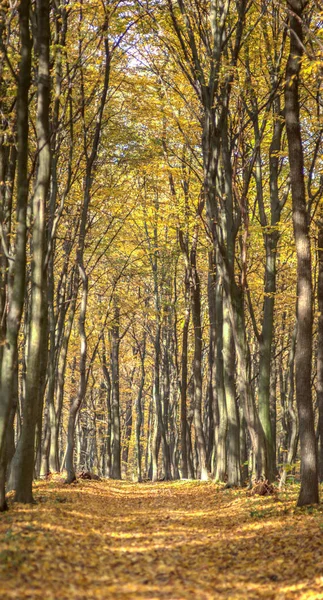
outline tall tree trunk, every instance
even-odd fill
[[[297,506],[319,503],[317,455],[312,398],[311,364],[312,360],[312,329],[313,323],[312,300],[312,287],[311,252],[304,177],[304,161],[300,120],[299,85],[301,62],[303,51],[303,29],[302,24],[303,12],[306,4],[305,0],[288,0],[287,5],[290,15],[290,50],[286,70],[285,102],[286,120],[292,196],[294,233],[297,258],[297,335],[295,365],[296,373],[296,397],[299,419],[301,466],[301,488]]]
[[[17,343],[24,301],[26,254],[26,215],[28,199],[28,173],[27,169],[28,157],[28,124],[29,120],[28,111],[28,96],[31,78],[31,44],[29,28],[29,20],[30,0],[21,0],[19,7],[19,20],[21,47],[21,56],[19,69],[17,103],[17,143],[18,147],[17,160],[17,225],[15,261],[12,274],[13,279],[12,290],[7,318],[6,337],[7,342],[4,347],[1,366],[0,405],[0,511],[6,509],[5,488],[6,469],[4,460],[6,431],[11,410],[14,378],[17,362]]]
[[[0,186],[0,199],[1,203],[0,216],[3,232],[3,240],[1,245],[0,266],[0,313],[1,317],[0,330],[0,338],[1,342],[0,351],[0,374],[7,332],[7,326],[6,317],[8,304],[10,304],[12,292],[12,280],[14,269],[14,261],[10,260],[8,253],[11,247],[10,240],[12,217],[12,206],[15,175],[17,159],[17,151],[12,139],[10,137],[11,147],[6,148],[4,143],[1,144],[1,160],[0,158],[1,171],[0,176],[3,183]],[[18,366],[16,363],[13,370],[13,383],[11,403],[9,418],[6,425],[5,442],[5,447],[4,452],[0,453],[0,487],[2,479],[4,480],[15,451],[15,443],[14,420],[18,404]],[[2,506],[1,493],[0,493],[0,511]],[[6,249],[3,246],[5,243]]]
[[[323,211],[321,211],[318,227],[318,274],[317,295],[319,316],[318,321],[317,354],[317,402],[319,415],[318,428],[318,433],[319,437],[318,444],[318,454],[319,474],[320,482],[323,482]]]
[[[75,429],[76,419],[78,412],[78,396],[75,387],[75,377],[76,359],[74,356],[72,366],[71,381],[72,391],[70,401],[69,417],[68,421],[67,434],[67,443],[65,455],[63,463],[60,468],[64,468],[65,463],[67,474],[67,482],[71,483],[76,480],[74,465]]]
[[[219,482],[224,482],[226,477],[227,469],[227,431],[228,425],[226,401],[224,382],[224,371],[223,332],[223,291],[220,276],[218,272],[216,286],[216,331],[216,397],[217,405],[216,432],[216,457],[215,480]]]
[[[226,447],[226,472],[229,485],[241,485],[240,463],[239,418],[236,398],[235,371],[235,356],[234,339],[227,295],[223,292],[222,297],[223,323],[222,329],[223,349],[223,380],[225,393],[226,429],[225,441]],[[222,129],[222,168],[223,172],[219,178],[222,182],[222,193],[226,199],[225,206],[225,232],[226,252],[230,273],[234,274],[235,264],[235,245],[237,228],[234,223],[233,183],[234,183],[229,135],[228,112],[229,92],[224,99],[225,105]]]
[[[130,443],[131,439],[133,422],[132,415],[132,397],[130,396],[127,400],[126,404],[126,408],[124,428],[124,434],[122,456],[122,471],[125,477],[127,476],[127,472],[128,468]],[[131,382],[131,390],[132,386],[133,382]]]
[[[288,451],[286,460],[284,464],[280,482],[280,486],[284,485],[287,477],[288,471],[292,470],[297,455],[298,437],[298,424],[297,415],[294,406],[294,395],[295,387],[294,383],[295,377],[295,352],[296,348],[297,326],[295,326],[292,336],[291,341],[288,363],[288,378],[289,382],[288,399]]]
[[[50,39],[49,16],[49,0],[37,0],[37,5],[38,38],[37,43],[39,55],[38,64],[38,81],[37,92],[38,96],[36,124],[38,155],[38,163],[37,176],[32,206],[33,218],[32,241],[31,298],[26,381],[26,394],[24,406],[22,432],[18,443],[15,482],[16,486],[15,501],[28,503],[33,501],[32,490],[32,485],[34,470],[34,455],[36,422],[41,400],[40,395],[42,391],[40,383],[41,354],[43,346],[43,336],[47,331],[47,327],[43,328],[44,320],[44,312],[47,308],[44,298],[45,233],[46,221],[46,209],[50,180],[50,169],[49,108],[50,101],[49,90],[49,49]]]
[[[28,198],[28,177],[27,173],[28,153],[28,124],[29,120],[28,111],[28,96],[30,84],[31,68],[31,43],[29,29],[29,20],[30,0],[21,0],[19,7],[19,20],[21,47],[21,56],[19,70],[17,104],[17,142],[18,146],[17,163],[17,225],[15,261],[12,275],[13,279],[12,290],[7,319],[6,336],[7,342],[4,347],[1,368],[0,403],[0,462],[1,466],[0,479],[0,510],[4,510],[6,506],[5,495],[5,483],[6,469],[2,460],[5,449],[5,434],[11,409],[14,379],[17,362],[17,342],[24,300],[26,253],[26,214]]]
[[[194,389],[194,424],[200,474],[201,481],[208,481],[208,476],[206,454],[206,446],[203,428],[202,413],[202,334],[201,311],[200,281],[196,263],[196,258],[198,234],[198,224],[196,224],[193,236],[192,245],[190,255],[190,287],[191,299],[192,317],[194,329],[194,356],[193,367]]]
[[[208,434],[214,438],[208,440],[208,467],[212,474],[215,475],[215,461],[217,449],[218,431],[219,427],[218,416],[218,399],[217,372],[218,374],[217,363],[218,356],[217,349],[217,343],[218,339],[217,330],[217,296],[216,273],[216,264],[214,252],[210,250],[209,255],[208,291],[209,330],[209,381],[208,383],[209,389],[208,393],[209,397],[209,411],[211,411],[212,427]]]
[[[111,478],[116,479],[121,479],[121,438],[120,415],[120,397],[119,374],[119,352],[120,338],[119,334],[120,322],[120,310],[117,299],[115,297],[114,314],[114,319],[111,331],[111,389],[112,393],[111,400],[111,423],[112,427],[111,434]]]
[[[48,326],[47,311],[44,307],[43,313],[42,328],[42,336],[40,354],[40,363],[39,370],[40,374],[39,379],[39,394],[38,407],[36,417],[35,450],[35,475],[37,479],[40,475],[42,455],[43,425],[44,402],[46,389],[48,366]],[[45,279],[43,293],[43,305],[45,308],[46,304],[47,288]]]
[[[112,429],[111,408],[111,379],[109,371],[107,366],[105,345],[104,336],[103,337],[103,344],[102,363],[102,367],[104,379],[104,386],[106,390],[107,414],[107,432],[105,444],[106,452],[106,475],[108,478],[111,477],[111,465],[112,461],[111,452],[111,433]]]
[[[139,345],[139,349],[141,365],[141,375],[139,387],[136,402],[136,427],[135,431],[136,437],[136,450],[137,472],[137,481],[140,482],[142,481],[142,454],[141,433],[143,422],[143,411],[142,400],[146,376],[145,369],[146,347],[146,333],[144,330],[143,336],[143,340],[141,345]]]
[[[163,431],[162,436],[163,452],[164,474],[164,479],[169,481],[172,477],[171,466],[171,458],[169,438],[169,421],[170,399],[170,361],[169,359],[170,355],[171,333],[171,315],[169,311],[165,316],[165,324],[163,329],[162,358],[162,376],[161,395]]]
[[[190,308],[188,304],[187,291],[186,293],[186,304],[184,321],[182,333],[182,344],[181,367],[181,384],[180,391],[181,395],[180,406],[181,432],[181,474],[182,478],[187,479],[188,477],[188,468],[187,445],[187,393],[188,371],[188,335],[190,319]]]
[[[50,443],[50,452],[49,461],[50,469],[54,471],[58,471],[63,469],[63,465],[60,465],[59,458],[59,434],[61,426],[61,422],[65,384],[65,377],[69,342],[74,320],[76,305],[76,295],[75,293],[70,302],[70,305],[67,322],[62,341],[58,361],[56,376],[56,388],[57,408],[55,412],[55,406],[53,402],[51,402],[49,407],[50,411],[50,426],[51,430]]]
[[[228,486],[241,486],[240,452],[240,424],[236,396],[236,390],[234,372],[235,374],[235,355],[234,342],[230,317],[226,299],[224,297],[223,304],[223,361],[224,381],[227,419],[227,470],[227,482]]]

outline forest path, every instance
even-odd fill
[[[0,600],[95,600],[156,600],[207,600],[220,598],[245,599],[323,599],[323,509],[295,509],[296,488],[291,488],[279,498],[248,496],[245,490],[222,490],[212,483],[186,482],[136,484],[127,482],[107,482],[81,481],[71,487],[54,480],[35,484],[36,506],[10,505],[10,511],[0,515]]]

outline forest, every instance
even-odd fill
[[[0,161],[0,341],[0,509],[6,509],[5,491],[15,490],[15,501],[30,503],[34,479],[65,470],[68,484],[83,472],[111,479],[145,480],[210,479],[234,487],[261,481],[301,481],[298,506],[318,503],[318,482],[323,479],[323,241],[322,98],[323,8],[318,1],[176,0],[2,1],[0,18],[0,82],[1,90]]]
[[[3,599],[111,599],[323,598],[320,485],[323,480],[323,8],[321,0],[0,0],[0,594]]]

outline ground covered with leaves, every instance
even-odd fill
[[[10,511],[0,515],[0,599],[5,600],[13,599],[52,600],[132,599],[207,600],[216,598],[249,599],[323,599],[323,507],[302,509],[295,508],[297,487],[289,487],[277,495],[264,497],[247,495],[246,490],[224,489],[212,483],[186,482],[136,484],[127,482],[80,481],[71,487],[58,480],[36,483],[35,496],[37,504],[29,506],[10,503]]]

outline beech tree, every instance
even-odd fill
[[[318,502],[318,479],[317,452],[315,436],[311,381],[312,361],[312,330],[313,324],[311,250],[309,235],[309,216],[307,211],[304,175],[304,163],[300,119],[299,88],[299,76],[303,51],[303,36],[302,19],[307,2],[299,1],[288,1],[290,33],[290,51],[286,69],[286,86],[285,90],[286,106],[286,125],[288,140],[290,171],[293,206],[293,221],[297,258],[297,334],[295,364],[296,396],[299,418],[301,461],[301,488],[298,502],[299,506]]]
[[[6,316],[6,342],[4,346],[1,364],[0,399],[0,511],[7,507],[5,497],[5,488],[7,463],[6,458],[6,432],[13,426],[14,412],[11,408],[17,388],[14,384],[18,358],[18,337],[23,307],[25,290],[26,246],[27,225],[26,221],[28,198],[28,171],[29,123],[29,89],[31,81],[31,40],[29,26],[29,16],[30,2],[28,0],[20,2],[19,9],[20,57],[19,72],[17,88],[17,204],[16,215],[16,240],[13,272],[11,274],[11,284],[10,297]]]
[[[286,2],[198,0],[61,2],[21,2],[0,7],[0,404],[0,509],[6,509],[5,490],[14,489],[16,501],[32,502],[32,480],[61,470],[69,484],[80,475],[144,479],[210,478],[229,487],[279,478],[281,487],[292,477],[301,480],[300,505],[318,502],[318,469],[322,476],[322,274],[322,105],[317,2],[292,0]],[[317,391],[317,408],[313,403],[313,391]],[[317,297],[312,286],[317,276]]]

